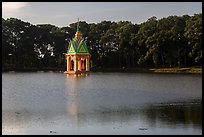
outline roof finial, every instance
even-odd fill
[[[79,31],[79,16],[78,18],[77,27],[77,31]]]

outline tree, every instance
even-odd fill
[[[186,22],[185,34],[184,34],[188,41],[188,45],[190,48],[189,56],[194,60],[196,66],[197,65],[202,65],[202,14],[195,14],[195,15],[188,19]]]
[[[186,15],[180,16],[170,16],[160,19],[153,17],[149,18],[147,21],[140,24],[139,25],[126,21],[113,22],[104,20],[99,23],[91,23],[89,24],[84,21],[79,22],[80,29],[87,44],[91,57],[91,67],[101,68],[108,67],[120,67],[118,68],[126,67],[128,68],[140,66],[145,67],[156,67],[189,66],[202,65],[202,14],[196,14],[193,16]],[[67,50],[69,40],[73,38],[77,28],[77,22],[70,24],[70,26],[60,28],[50,24],[33,25],[16,18],[10,18],[6,20],[2,18],[2,63],[3,67],[16,67],[21,68],[34,67],[39,68],[50,67],[65,68],[66,66],[65,54]]]
[[[145,22],[141,24],[139,30],[137,34],[138,44],[139,49],[140,53],[138,61],[137,60],[138,65],[143,65],[150,66],[154,64],[152,59],[153,55],[157,50],[158,45],[154,43],[156,43],[156,33],[158,32],[157,23],[157,19],[156,17],[152,17]]]

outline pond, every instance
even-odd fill
[[[61,135],[66,134],[95,134],[106,135],[110,134],[119,135],[124,134],[145,135],[149,134],[153,135],[157,134],[184,135],[202,135],[202,75],[164,74],[138,73],[104,73],[100,72],[90,73],[90,75],[77,77],[73,76],[68,76],[62,72],[41,72],[6,72],[2,73],[2,134],[33,134],[42,135],[57,134]]]

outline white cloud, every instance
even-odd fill
[[[2,5],[2,16],[5,17],[13,17],[17,16],[22,9],[28,5],[28,2],[3,2]]]

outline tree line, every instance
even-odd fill
[[[84,21],[79,21],[80,29],[87,44],[91,57],[91,68],[124,68],[147,67],[181,67],[202,66],[202,13],[191,16],[187,15],[179,16],[170,16],[159,19],[153,16],[146,21],[140,24],[134,24],[129,21],[121,21],[117,22],[111,21],[102,21],[99,23],[88,23]],[[65,54],[67,50],[69,40],[73,38],[76,31],[77,22],[65,27],[59,27],[49,24],[40,24],[34,25],[16,18],[10,18],[6,19],[2,18],[2,67],[5,68],[9,67],[12,68],[51,68],[60,68],[65,69],[66,65]]]

